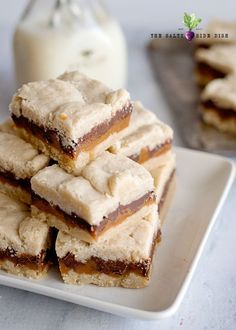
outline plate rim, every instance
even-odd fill
[[[195,255],[190,263],[189,269],[177,294],[172,304],[166,309],[158,311],[149,311],[104,301],[99,299],[81,295],[75,296],[73,293],[61,291],[60,289],[42,285],[40,282],[36,281],[35,282],[9,274],[0,274],[0,285],[2,285],[42,295],[56,299],[61,300],[105,312],[125,317],[147,320],[154,320],[166,318],[171,316],[176,312],[180,305],[189,286],[196,269],[206,243],[206,242],[229,192],[235,177],[236,170],[234,162],[228,158],[218,155],[202,151],[179,147],[174,147],[174,151],[185,153],[204,154],[204,155],[224,162],[229,165],[228,175],[221,194],[210,220],[200,242]]]

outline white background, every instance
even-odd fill
[[[236,329],[236,220],[235,210],[236,200],[236,184],[230,194],[213,230],[191,285],[178,312],[174,317],[160,321],[150,322],[130,320],[91,310],[86,308],[25,292],[0,286],[0,329],[66,329],[136,329],[185,329],[189,330],[214,329],[231,330]],[[230,20],[236,19],[236,0],[226,1],[212,0],[178,1],[132,0],[106,1],[112,12],[121,22],[127,38],[129,51],[129,77],[128,88],[133,99],[140,99],[163,119],[174,126],[169,110],[158,88],[153,79],[151,70],[145,54],[145,46],[149,39],[149,32],[175,31],[181,24],[183,12],[194,12],[203,19],[202,26],[209,18],[218,17]],[[14,27],[26,1],[22,0],[0,0],[0,114],[2,118],[7,116],[7,107],[11,96],[14,91],[14,79],[11,46],[11,38]],[[181,144],[181,140],[176,133],[175,144]]]

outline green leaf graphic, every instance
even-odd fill
[[[190,30],[191,30],[197,27],[198,24],[202,21],[201,18],[196,18],[195,14],[193,13],[189,15],[190,14],[184,13],[184,15],[183,24]]]

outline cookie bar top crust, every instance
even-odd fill
[[[196,61],[202,65],[206,65],[210,68],[216,69],[216,70],[225,74],[236,72],[236,45],[214,45],[208,49],[198,49],[195,53],[195,57]]]
[[[79,147],[85,151],[87,147],[87,140],[91,140],[94,136],[97,138],[111,128],[116,120],[121,120],[130,115],[132,108],[129,93],[125,90],[121,89],[114,91],[111,90],[98,81],[90,79],[83,75],[77,72],[76,74],[77,82],[72,82],[68,80],[62,80],[63,78],[53,80],[34,82],[23,85],[14,96],[10,105],[13,119],[17,126],[25,126],[33,132],[38,128],[44,131],[44,135],[49,135],[55,133],[59,140],[62,148],[71,152]]]
[[[201,99],[204,105],[207,102],[211,102],[216,107],[220,108],[224,110],[228,110],[232,111],[236,113],[236,75],[231,75],[223,79],[217,79],[209,83],[205,88],[202,94]]]
[[[41,256],[43,250],[45,252],[49,245],[48,237],[49,231],[48,225],[43,221],[31,216],[29,207],[22,203],[12,199],[5,195],[0,193],[0,252],[1,258],[6,251],[6,256],[10,257],[9,253],[12,251],[11,256],[20,258],[22,255],[33,256]]]
[[[41,169],[47,166],[49,162],[49,157],[39,153],[31,144],[27,143],[23,140],[17,136],[12,134],[6,133],[0,131],[0,173],[13,177],[15,179],[29,179]]]
[[[151,264],[153,252],[157,238],[160,239],[160,225],[156,209],[153,205],[149,214],[137,221],[133,218],[132,222],[130,221],[128,227],[124,230],[116,231],[112,234],[106,240],[89,244],[62,232],[59,232],[56,243],[56,252],[61,264],[64,268],[71,268],[80,273],[84,272],[88,274],[94,272],[103,272],[115,275],[121,275],[126,271],[135,271],[139,272],[144,276],[148,275]],[[63,272],[63,267],[61,269]]]
[[[68,215],[73,215],[79,222],[81,218],[91,226],[98,226],[106,217],[110,216],[114,219],[119,216],[118,210],[124,212],[123,207],[127,206],[129,210],[134,202],[140,201],[140,206],[150,199],[156,200],[152,192],[154,188],[153,184],[153,180],[149,172],[140,165],[125,157],[120,155],[114,155],[108,152],[105,152],[82,170],[82,176],[76,177],[67,173],[56,165],[46,168],[38,172],[31,180],[32,189],[35,194],[52,205],[59,208]]]
[[[153,191],[153,180],[149,172],[140,165],[134,162],[128,158],[122,155],[115,155],[109,152],[104,152],[101,156],[97,158],[84,168],[82,172],[83,177],[87,179],[95,189],[101,193],[111,196],[118,200],[121,205],[125,205],[142,198],[146,194]]]
[[[142,163],[153,157],[155,157],[165,152],[171,148],[173,137],[173,131],[170,127],[159,120],[155,115],[155,114],[145,109],[140,102],[135,102],[133,111],[131,117],[131,122],[128,128],[124,130],[123,137],[121,140],[116,142],[109,150],[114,153],[120,153],[128,157],[137,162]]]
[[[99,81],[94,79],[90,79],[80,72],[78,71],[72,71],[70,72],[66,72],[58,77],[58,79],[71,83],[77,90],[83,94],[88,102],[89,103],[106,103],[106,98],[109,94],[113,92],[114,91]],[[121,103],[116,105],[118,109],[122,107],[122,103]],[[128,96],[127,92],[123,90],[124,94],[124,95]],[[120,100],[122,102],[125,100],[122,101],[122,97]]]

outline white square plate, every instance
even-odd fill
[[[208,236],[233,181],[234,175],[234,166],[230,161],[222,157],[185,149],[176,148],[177,160],[177,189],[171,207],[164,224],[163,229],[162,241],[158,248],[155,259],[151,281],[149,287],[144,289],[102,288],[91,286],[78,287],[63,284],[58,273],[52,270],[46,279],[39,281],[23,279],[0,272],[0,284],[25,290],[67,301],[123,316],[147,319],[158,319],[172,315],[178,308],[190,282]]]

